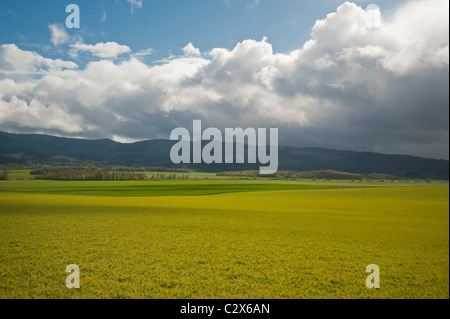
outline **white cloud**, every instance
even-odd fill
[[[188,43],[183,49],[184,55],[189,56],[200,56],[201,54],[200,50],[197,47],[196,49],[192,43]]]
[[[75,121],[76,117],[71,114],[67,114],[60,106],[52,104],[46,105],[35,99],[32,99],[28,102],[21,99],[13,95],[8,102],[0,98],[0,122],[17,124],[23,127],[42,130],[55,130],[67,133],[76,133],[82,131],[82,127]]]
[[[135,9],[141,9],[143,5],[143,0],[125,0],[131,4],[131,12],[134,12]]]
[[[114,135],[110,138],[114,141],[125,144],[135,143],[136,142],[140,140],[127,138],[120,136]]]
[[[150,49],[141,50],[132,54],[132,56],[138,59],[139,59],[152,55],[154,51],[152,48],[148,48]]]
[[[125,45],[120,45],[115,42],[109,42],[105,43],[98,43],[94,45],[90,45],[82,43],[71,44],[72,51],[73,53],[84,52],[88,52],[95,56],[102,58],[116,58],[122,54],[131,52],[130,48]]]
[[[102,14],[101,18],[100,23],[104,23],[106,21],[107,17],[107,13],[105,8],[103,8]]]
[[[390,43],[386,43],[385,47],[388,52],[381,62],[384,67],[400,75],[414,70],[432,67],[437,67],[448,66],[449,60],[449,52],[448,48],[449,40],[449,1],[433,0],[427,1],[413,1],[404,6],[396,14],[393,20],[385,24],[385,31],[390,37]]]
[[[280,144],[289,144],[410,154],[427,156],[448,157],[448,86],[449,78],[448,0],[413,1],[400,9],[391,17],[381,17],[376,24],[367,24],[371,12],[350,3],[344,3],[337,11],[318,21],[312,29],[311,38],[304,46],[287,54],[276,54],[265,38],[261,41],[247,40],[238,43],[232,50],[217,48],[203,54],[190,43],[183,50],[186,55],[167,59],[156,65],[147,65],[138,59],[152,52],[148,50],[131,53],[128,59],[120,62],[109,59],[131,50],[116,43],[90,45],[78,44],[71,47],[77,52],[86,51],[102,59],[87,64],[82,70],[75,69],[76,65],[66,61],[46,59],[36,53],[18,49],[15,45],[4,45],[0,57],[0,68],[14,74],[45,71],[39,78],[28,76],[0,80],[0,124],[3,130],[18,130],[23,127],[59,134],[96,138],[113,137],[117,140],[136,140],[148,138],[167,138],[174,127],[191,127],[193,119],[202,119],[205,126],[223,127],[280,127]]]
[[[56,24],[49,24],[49,29],[51,33],[51,39],[50,41],[54,44],[52,45],[57,46],[61,44],[64,44],[69,41],[69,36],[65,29],[62,25]]]
[[[39,74],[51,71],[51,70],[70,69],[74,69],[78,67],[74,62],[57,59],[56,60],[45,58],[35,52],[29,51],[24,51],[20,49],[14,44],[4,44],[0,46],[0,73],[11,74]]]

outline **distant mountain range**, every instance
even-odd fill
[[[35,134],[16,134],[0,132],[0,164],[11,163],[22,163],[63,164],[84,165],[89,164],[143,166],[176,167],[170,160],[170,151],[175,142],[168,140],[151,140],[127,144],[118,143],[108,139],[98,140],[92,140],[65,138]],[[407,178],[422,178],[449,179],[449,161],[401,155],[390,155],[368,152],[343,151],[320,148],[309,148],[279,147],[279,170],[305,171],[312,170],[335,170],[354,173],[372,173],[389,174]],[[259,169],[259,164],[187,164],[186,167],[211,172]]]

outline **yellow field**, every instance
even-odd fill
[[[386,188],[333,189],[250,192],[200,196],[112,197],[14,193],[0,193],[0,298],[449,298],[449,187],[390,187]],[[81,271],[81,288],[69,290],[65,285],[67,264],[78,264]],[[381,289],[366,289],[366,266],[370,264],[378,264],[381,272]]]

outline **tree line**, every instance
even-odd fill
[[[35,179],[52,180],[81,181],[118,181],[141,180],[146,180],[146,175],[143,173],[108,171],[93,167],[46,167],[32,170],[30,174],[35,176]]]
[[[144,172],[120,171],[111,171],[108,169],[104,169],[93,167],[72,167],[62,166],[60,167],[43,167],[32,170],[30,174],[34,176],[34,179],[49,180],[80,181],[122,181],[145,180],[189,180],[189,174],[161,173],[153,173],[150,178]]]
[[[189,173],[190,171],[189,169],[183,168],[164,167],[142,166],[137,167],[121,166],[109,166],[104,168],[108,170],[109,171],[124,171],[145,172],[155,172],[176,173]]]
[[[8,173],[6,169],[4,169],[0,175],[0,180],[8,180]]]
[[[287,180],[308,179],[319,180],[317,179],[330,180],[396,180],[400,180],[400,177],[387,174],[379,174],[375,173],[371,174],[361,174],[337,171],[335,170],[323,170],[301,171],[279,171],[272,175],[260,175],[258,170],[244,170],[246,171],[223,172],[216,174],[218,176],[225,176],[235,178],[245,178],[268,177],[280,180]]]
[[[168,174],[160,173],[152,174],[152,175],[149,180],[187,180],[189,179],[189,175],[187,174],[180,175],[174,174]]]

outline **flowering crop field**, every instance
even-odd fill
[[[0,298],[288,298],[449,298],[449,186],[389,186],[365,187],[356,183],[354,187],[303,185],[286,182],[269,183],[232,181],[146,182],[101,182],[96,183],[80,182],[9,181],[0,183]],[[80,289],[68,289],[65,284],[68,264],[77,264],[80,269]],[[380,267],[380,289],[366,288],[366,267],[371,263]]]

